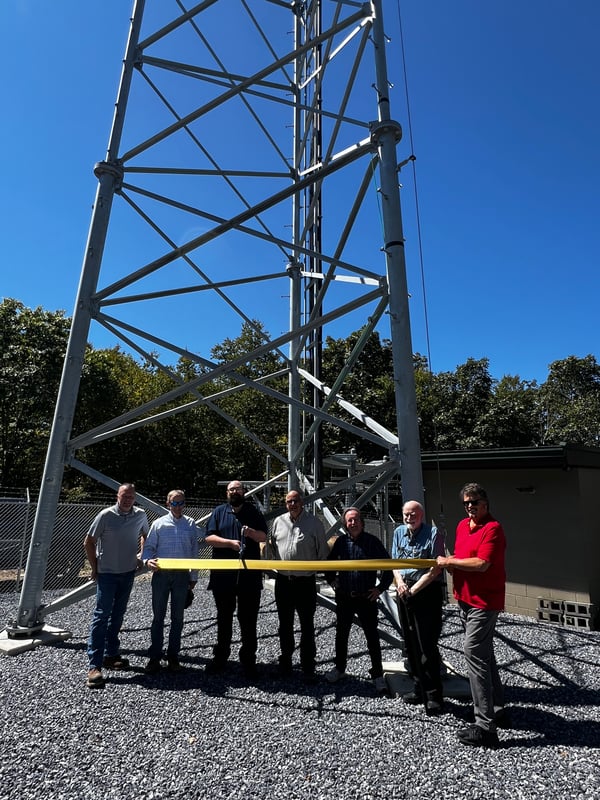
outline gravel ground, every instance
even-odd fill
[[[133,664],[131,672],[110,672],[104,690],[87,690],[85,642],[94,602],[91,598],[54,615],[47,622],[73,631],[71,640],[12,656],[0,656],[1,713],[0,718],[0,798],[70,799],[153,798],[283,799],[366,800],[373,798],[500,798],[600,798],[600,633],[567,629],[517,616],[502,615],[498,628],[497,657],[506,684],[513,729],[500,731],[501,747],[495,751],[459,745],[455,734],[472,712],[468,701],[448,700],[443,716],[428,719],[420,707],[407,706],[397,699],[376,697],[368,676],[369,661],[360,629],[353,631],[350,642],[349,677],[333,687],[322,679],[315,685],[304,685],[300,672],[283,681],[275,678],[274,665],[278,655],[276,614],[272,594],[265,589],[259,623],[260,678],[249,685],[234,661],[226,676],[207,677],[202,669],[210,657],[215,631],[213,596],[199,587],[192,607],[187,611],[182,657],[185,673],[147,676],[142,671],[149,639],[149,583],[142,578],[134,588],[122,637],[122,648]],[[444,659],[463,672],[460,626],[455,609],[447,607],[441,646]],[[333,612],[320,607],[317,612],[319,671],[323,673],[333,666]],[[17,605],[16,595],[0,595],[2,620],[10,619]],[[384,643],[384,661],[398,660],[398,650]]]

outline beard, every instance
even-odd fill
[[[237,495],[235,495],[230,498],[230,502],[231,506],[235,508],[239,508],[243,503],[244,501],[243,496]]]

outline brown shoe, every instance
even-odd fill
[[[101,670],[97,668],[93,668],[88,671],[87,680],[87,684],[88,688],[103,688],[105,684],[105,680]]]
[[[130,666],[129,660],[127,658],[117,655],[118,656],[106,657],[103,660],[103,667],[107,669],[118,670],[128,670]]]

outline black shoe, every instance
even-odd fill
[[[183,671],[183,667],[179,661],[177,657],[167,657],[167,667],[170,672],[179,672]]]
[[[422,703],[423,701],[420,693],[416,692],[417,691],[412,691],[407,694],[403,695],[402,698],[403,702],[412,705],[417,705]]]
[[[304,670],[303,673],[303,679],[306,684],[316,684],[318,681],[318,676],[315,670]]]
[[[145,667],[144,670],[145,673],[151,675],[155,674],[159,672],[161,668],[161,664],[160,659],[154,658],[150,658]]]
[[[278,663],[277,672],[280,677],[288,677],[293,673],[292,661],[285,658],[280,658]]]
[[[510,716],[506,709],[503,708],[498,710],[495,714],[495,722],[497,727],[502,729],[506,729],[511,728],[511,721]]]
[[[205,668],[205,672],[210,675],[216,675],[221,673],[226,670],[227,662],[216,658],[206,664]]]
[[[499,742],[498,737],[495,731],[486,730],[477,725],[471,725],[458,731],[457,737],[462,744],[479,747],[495,748],[499,746]]]
[[[443,703],[436,700],[430,700],[432,699],[426,701],[426,711],[428,715],[437,716],[443,713]]]
[[[254,679],[258,678],[259,673],[256,664],[249,663],[247,664],[242,664],[242,669],[245,676],[250,679]]]

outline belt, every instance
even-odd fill
[[[362,592],[352,591],[348,592],[342,591],[338,591],[337,594],[354,599],[368,599],[369,595],[369,592]]]

